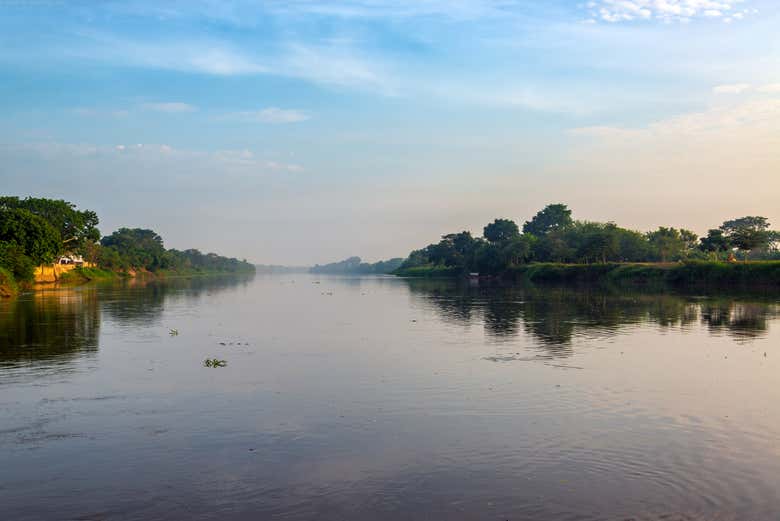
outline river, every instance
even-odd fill
[[[513,287],[385,277],[335,277],[289,274],[215,277],[49,289],[0,303],[0,518],[14,520],[286,519],[295,520],[780,520],[780,298],[751,295],[663,295],[585,288]],[[225,360],[225,366],[206,367],[205,359]]]

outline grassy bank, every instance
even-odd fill
[[[195,269],[189,268],[191,269],[167,270],[161,270],[150,272],[153,276],[162,278],[169,277],[208,276],[238,274],[254,273],[254,270],[239,270],[235,271],[223,270],[207,270]]]
[[[62,274],[58,282],[61,284],[81,284],[93,281],[103,281],[112,280],[120,277],[121,274],[111,271],[98,268],[91,268],[79,267],[69,272]]]
[[[533,264],[511,268],[502,277],[516,280],[520,279],[535,282],[576,283],[605,283],[623,285],[679,286],[697,288],[725,288],[732,287],[780,289],[780,262],[775,261],[740,263],[694,261],[685,263],[665,264]]]
[[[62,275],[58,282],[59,284],[74,285],[95,281],[108,281],[126,278],[160,278],[204,276],[222,275],[234,273],[245,273],[249,271],[237,271],[237,272],[213,270],[184,269],[178,270],[160,270],[152,272],[147,270],[115,271],[98,268],[87,268],[81,267],[73,270]]]
[[[498,275],[502,280],[555,283],[604,283],[617,285],[666,286],[674,286],[698,288],[755,288],[780,289],[780,261],[736,263],[701,261],[693,261],[682,263],[649,263],[627,264],[618,263],[588,264],[535,263],[512,267]],[[455,268],[435,267],[419,267],[410,269],[397,271],[395,275],[411,277],[458,277],[463,275],[461,271]]]
[[[18,293],[19,288],[12,274],[4,268],[0,267],[0,298],[6,298],[14,296]]]
[[[394,275],[405,277],[430,278],[439,278],[443,277],[452,278],[458,277],[463,275],[462,269],[457,267],[431,266],[420,266],[416,267],[403,269],[399,269],[393,272]]]

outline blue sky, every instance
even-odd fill
[[[155,228],[171,247],[196,247],[271,263],[320,263],[356,254],[371,260],[401,255],[450,231],[480,228],[497,216],[523,221],[548,202],[567,202],[581,219],[608,220],[643,230],[662,225],[688,226],[701,233],[730,217],[761,213],[780,225],[780,4],[764,0],[421,1],[245,2],[70,2],[0,0],[0,181],[3,193],[62,197],[99,212],[104,233],[123,225]]]

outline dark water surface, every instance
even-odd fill
[[[68,519],[503,520],[780,520],[780,305],[777,298],[669,296],[606,293],[598,290],[472,287],[437,281],[410,281],[392,278],[338,278],[286,275],[182,280],[123,287],[86,287],[45,291],[0,303],[0,518],[12,520]],[[206,357],[227,360],[227,367],[204,368]]]

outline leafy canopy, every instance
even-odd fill
[[[552,231],[565,228],[573,224],[571,214],[571,210],[564,204],[550,204],[536,214],[531,220],[524,223],[523,230],[524,233],[529,233],[538,237],[543,236]]]
[[[99,221],[97,214],[90,210],[78,211],[76,206],[68,201],[28,197],[24,199],[11,196],[0,197],[0,208],[13,209],[23,209],[42,218],[57,230],[63,244],[63,250],[70,251],[81,251],[88,243],[94,243],[100,239],[100,234],[97,228]]]

